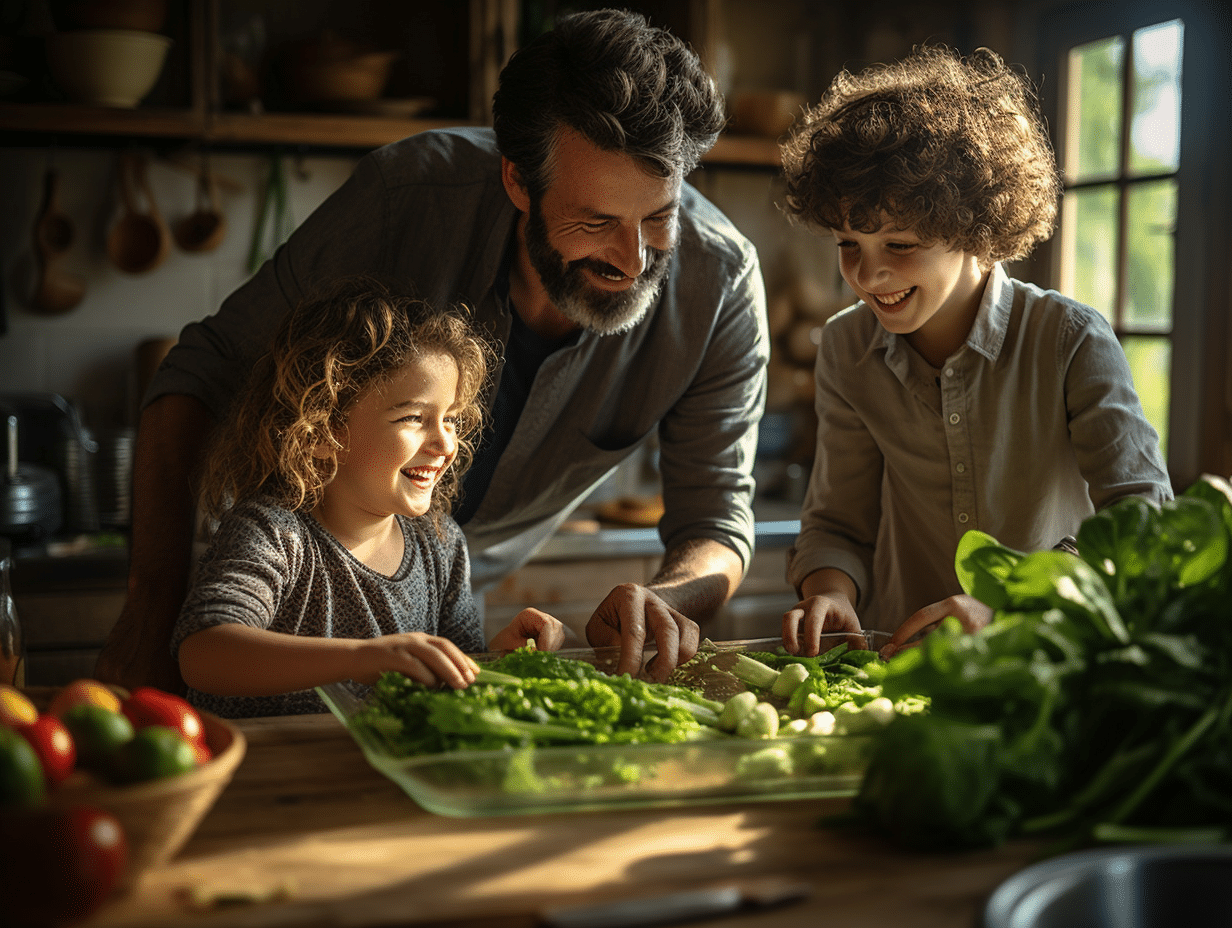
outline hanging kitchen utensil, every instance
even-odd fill
[[[131,274],[147,273],[163,262],[169,249],[169,234],[155,203],[148,181],[145,158],[135,155],[123,154],[118,163],[119,186],[123,213],[109,233],[107,247],[109,258],[121,270]],[[138,208],[137,195],[144,197],[146,208],[144,212]]]
[[[294,229],[295,225],[288,206],[287,180],[281,156],[276,153],[269,158],[269,169],[265,193],[259,212],[249,253],[248,268],[250,274],[255,272],[289,236]]]
[[[176,243],[184,252],[206,252],[214,250],[222,241],[226,230],[225,218],[217,207],[213,178],[208,165],[208,160],[203,157],[198,175],[196,187],[196,206],[193,212],[176,223],[173,230]]]
[[[36,281],[31,306],[40,312],[58,314],[74,308],[80,303],[84,295],[84,282],[58,267],[58,261],[69,250],[74,238],[74,228],[71,220],[60,208],[58,197],[58,175],[54,169],[48,168],[44,178],[44,196],[33,230],[34,250],[37,268]]]

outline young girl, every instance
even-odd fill
[[[1173,495],[1154,431],[1144,416],[1123,351],[1105,318],[1089,307],[1007,276],[1000,262],[1020,259],[1052,234],[1060,188],[1054,160],[1029,84],[987,49],[964,59],[946,49],[924,47],[898,63],[840,75],[794,129],[783,147],[789,216],[834,235],[842,276],[860,300],[823,326],[816,369],[817,448],[798,539],[789,555],[788,574],[802,601],[784,616],[784,645],[793,652],[815,654],[821,632],[867,628],[894,632],[886,655],[950,614],[972,631],[988,623],[992,610],[962,593],[953,565],[958,541],[966,531],[979,528],[1020,551],[1054,547],[1094,511],[1132,494],[1160,503]]]
[[[205,469],[201,498],[206,515],[219,521],[174,630],[172,644],[193,704],[221,716],[234,717],[328,711],[311,687],[343,680],[371,685],[381,672],[397,670],[425,684],[463,688],[473,681],[477,665],[464,653],[484,650],[482,622],[471,596],[466,540],[447,510],[471,455],[469,440],[480,423],[489,349],[462,317],[361,281],[347,281],[291,312],[219,432]],[[560,622],[536,610],[525,610],[489,644],[494,649],[516,648],[533,637],[541,648],[558,649],[565,638]]]

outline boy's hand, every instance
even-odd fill
[[[526,608],[517,614],[509,625],[494,636],[487,646],[494,651],[512,650],[525,646],[530,639],[534,639],[539,650],[558,650],[565,642],[565,627],[558,619],[535,608]]]
[[[972,633],[988,625],[992,617],[992,609],[969,595],[958,594],[919,610],[903,622],[880,651],[882,659],[888,659],[900,651],[918,646],[919,641],[907,642],[917,634],[928,634],[948,616],[959,618],[965,632]]]
[[[419,632],[386,635],[360,641],[358,645],[360,667],[353,677],[356,681],[367,684],[374,684],[382,672],[397,671],[427,686],[447,685],[455,689],[465,688],[473,682],[479,669],[477,664],[448,639]]]
[[[848,645],[853,649],[866,649],[867,645],[858,617],[850,599],[841,591],[807,597],[783,615],[782,634],[784,647],[789,653],[804,656],[816,656],[820,650],[821,634],[849,632]]]

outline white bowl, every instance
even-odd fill
[[[59,86],[74,102],[122,108],[135,108],[157,83],[172,40],[158,33],[124,30],[93,29],[57,33],[47,38],[47,58],[52,75]]]

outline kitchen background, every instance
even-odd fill
[[[65,498],[64,524],[52,540],[71,550],[82,529],[126,527],[125,471],[142,385],[180,327],[213,311],[292,227],[343,182],[364,150],[432,126],[486,121],[495,75],[521,35],[535,34],[560,10],[601,4],[482,0],[456,3],[310,0],[0,0],[0,390],[33,433],[20,443],[23,462],[56,468]],[[869,6],[809,0],[660,0],[630,4],[690,40],[729,97],[733,126],[691,180],[755,242],[761,255],[776,342],[759,463],[763,519],[777,528],[763,539],[764,558],[741,591],[757,631],[772,627],[791,594],[782,581],[782,559],[811,457],[811,362],[817,326],[850,299],[837,272],[833,247],[782,219],[775,139],[803,102],[816,98],[838,69],[899,56],[921,41],[946,42],[966,51],[987,44],[1038,78],[1055,65],[1066,30],[1096,15],[1095,37],[1185,16],[1186,105],[1222,114],[1182,147],[1201,181],[1182,190],[1180,203],[1228,203],[1227,182],[1212,153],[1227,150],[1227,63],[1203,83],[1196,80],[1227,36],[1227,14],[1204,2],[1119,3],[1110,19],[1107,4],[952,0],[888,1]],[[1155,408],[1164,421],[1175,480],[1186,485],[1202,470],[1230,473],[1227,263],[1227,230],[1188,226],[1176,218],[1177,303],[1187,311],[1144,334],[1171,347],[1156,375],[1163,392]],[[13,569],[23,609],[40,628],[31,641],[65,659],[43,664],[48,675],[77,673],[122,603],[122,571],[81,558],[77,572],[33,558]],[[100,23],[119,23],[171,39],[152,86],[128,107],[87,104],[74,76],[90,59],[63,36]],[[528,601],[565,603],[587,598],[602,578],[569,588],[549,557],[541,573],[523,573],[489,597],[490,612]],[[615,475],[594,497],[595,508],[654,493],[653,448]],[[164,251],[137,236],[121,255],[113,254],[120,215],[155,211],[164,226]],[[80,448],[38,439],[39,414],[60,418],[48,398],[64,398],[80,423]],[[191,215],[206,208],[222,216],[221,239],[189,252],[176,239]],[[654,547],[596,551],[593,558],[617,573],[629,570],[624,553],[653,573]],[[1015,273],[1055,286],[1065,258],[1046,250]],[[67,482],[83,448],[92,482],[93,512]],[[36,223],[48,213],[48,178],[61,219],[37,242]],[[1056,84],[1046,84],[1045,102],[1057,107]],[[743,633],[753,627],[737,622],[720,631]]]

